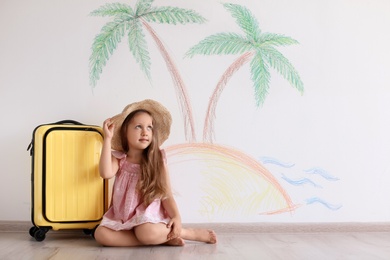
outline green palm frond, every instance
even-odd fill
[[[131,20],[128,37],[129,48],[133,56],[138,64],[140,65],[141,69],[146,75],[148,79],[151,79],[150,70],[151,62],[147,48],[147,43],[145,39],[145,35],[143,34],[142,25],[140,20]]]
[[[127,28],[127,24],[125,21],[129,18],[125,16],[117,17],[114,21],[110,22],[103,26],[100,33],[96,36],[92,45],[92,53],[89,59],[90,71],[90,82],[92,86],[96,86],[96,83],[99,79],[103,68],[117,46],[123,37],[125,32]]]
[[[187,57],[192,57],[197,54],[206,55],[236,54],[240,54],[253,49],[253,45],[240,35],[233,33],[221,33],[213,35],[207,37],[196,45],[189,49],[185,55]]]
[[[227,4],[223,4],[223,5],[227,10],[231,12],[232,16],[236,19],[237,23],[244,32],[247,38],[256,42],[261,32],[257,20],[248,9],[242,6],[236,4],[232,4],[226,3]]]
[[[163,23],[174,24],[199,23],[203,23],[207,20],[199,14],[192,10],[185,9],[174,7],[152,7],[147,12],[142,14],[142,16],[146,21],[151,22]]]
[[[260,52],[257,52],[251,61],[250,65],[251,69],[251,75],[254,86],[255,91],[255,95],[256,105],[259,106],[263,105],[263,104],[268,93],[270,80],[271,75],[270,74],[269,69],[267,64],[263,58]]]
[[[257,47],[277,46],[286,46],[300,43],[298,41],[290,37],[279,34],[269,33],[262,33],[259,37],[259,39],[257,45],[256,43]]]
[[[266,57],[267,61],[271,67],[275,69],[287,80],[302,94],[304,90],[303,84],[297,71],[284,55],[274,48],[272,47],[268,47],[264,52],[264,57]]]
[[[122,14],[127,14],[133,16],[134,16],[134,13],[131,7],[128,5],[121,3],[108,3],[95,10],[90,13],[91,16],[103,16],[101,17],[108,16],[114,16]]]
[[[150,10],[152,3],[155,1],[153,0],[138,0],[136,4],[135,10],[137,11],[136,15],[139,16],[145,13],[149,8]]]

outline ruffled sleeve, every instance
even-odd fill
[[[126,153],[120,151],[114,150],[112,150],[112,155],[119,160],[119,167],[120,169],[123,165],[125,161],[127,156]]]

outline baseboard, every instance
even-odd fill
[[[202,227],[214,229],[216,232],[223,233],[297,233],[334,232],[390,232],[390,223],[348,223],[350,222],[342,223],[336,223],[331,223],[216,223],[198,224],[200,223],[192,224],[183,224],[183,226],[194,227]]]
[[[296,233],[301,232],[305,233],[322,232],[390,232],[390,223],[352,223],[348,222],[342,223],[287,223],[266,223],[261,223],[183,223],[183,227],[205,228],[214,230],[218,233]],[[0,232],[28,232],[32,226],[31,222],[25,221],[0,221]]]
[[[31,222],[25,221],[0,221],[0,232],[28,232],[29,230],[32,226]]]

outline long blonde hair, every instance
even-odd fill
[[[163,199],[168,196],[167,179],[167,174],[163,155],[158,144],[159,144],[159,134],[157,122],[153,119],[153,135],[151,143],[143,152],[140,166],[141,170],[141,177],[137,185],[137,187],[145,203],[148,205],[156,199]],[[153,116],[148,110],[135,110],[127,116],[122,125],[120,130],[122,146],[126,154],[129,150],[127,139],[127,128],[132,119],[137,113],[141,113],[143,112],[149,114],[153,118]]]

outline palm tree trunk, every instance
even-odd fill
[[[156,33],[146,21],[142,20],[142,22],[146,29],[151,35],[155,41],[165,61],[174,83],[175,88],[176,92],[184,119],[185,137],[190,142],[195,142],[196,140],[195,130],[192,109],[185,85],[174,62],[173,61],[168,52],[159,38]]]
[[[208,110],[207,108],[206,115],[203,133],[203,141],[206,142],[213,143],[214,137],[214,125],[216,106],[221,94],[227,83],[234,73],[239,70],[242,66],[250,60],[253,55],[253,52],[247,52],[242,55],[235,61],[231,64],[221,77],[209,101]]]

